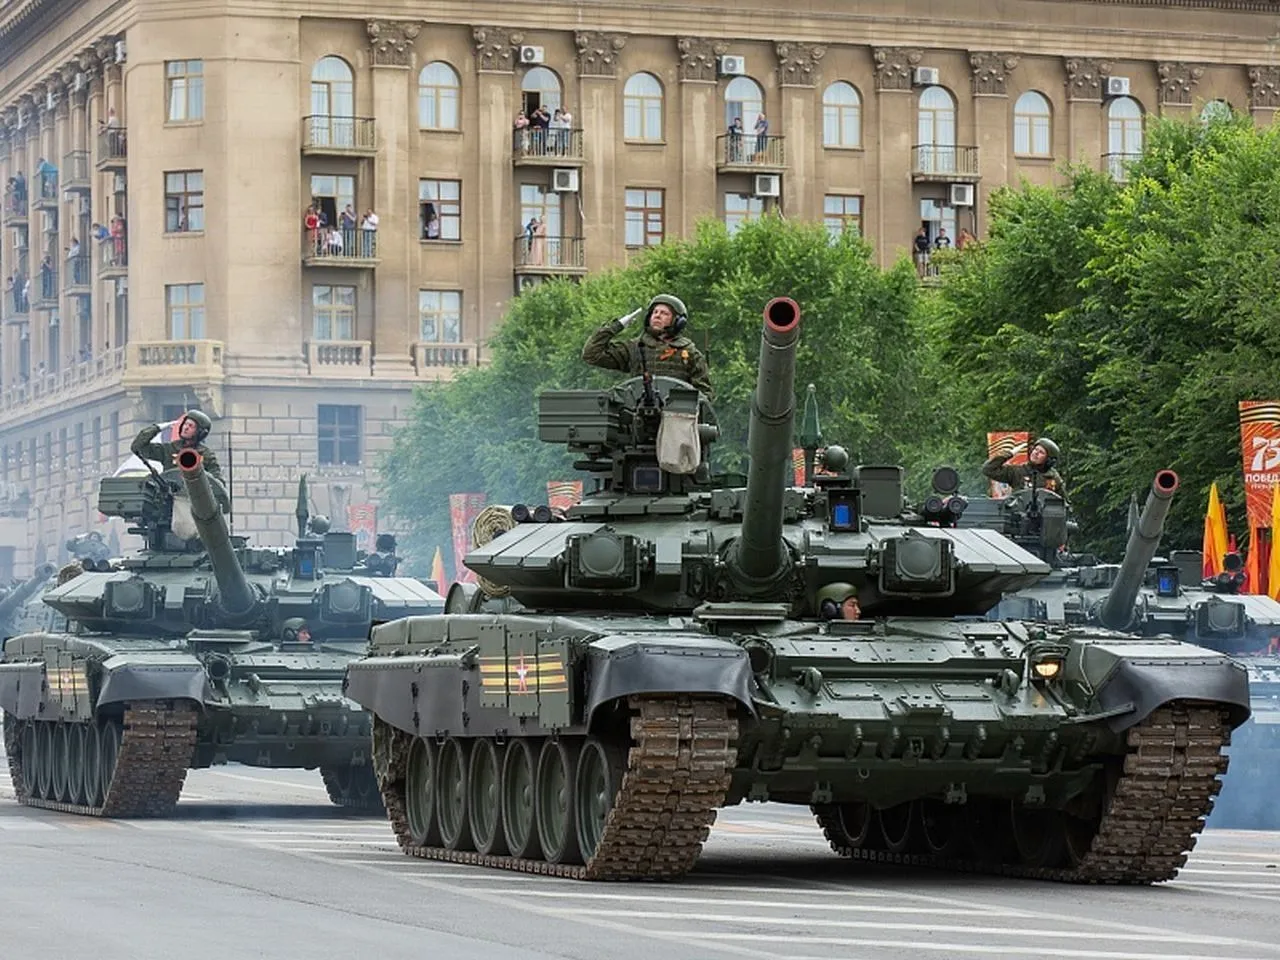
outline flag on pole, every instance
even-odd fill
[[[430,579],[435,582],[437,591],[443,593],[446,587],[444,566],[441,548],[437,545],[431,566]]]
[[[1280,484],[1275,484],[1273,488],[1271,507],[1271,518],[1270,561],[1268,567],[1267,593],[1271,598],[1280,600],[1280,548]]]
[[[1202,546],[1202,570],[1205,578],[1213,577],[1225,570],[1223,562],[1228,545],[1225,510],[1219,496],[1217,485],[1213,483],[1210,490],[1208,506],[1206,514]]]
[[[1264,593],[1264,586],[1261,579],[1263,571],[1262,564],[1262,528],[1255,528],[1251,529],[1249,544],[1244,567],[1246,578],[1245,586],[1243,592],[1251,594]]]

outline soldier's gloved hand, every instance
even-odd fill
[[[624,316],[618,318],[617,321],[624,329],[628,324],[642,313],[644,308],[640,308]]]

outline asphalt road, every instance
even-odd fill
[[[792,960],[960,958],[1078,958],[1128,960],[1280,960],[1280,833],[1208,830],[1178,880],[1149,888],[1094,888],[944,874],[844,862],[829,852],[807,810],[757,804],[723,810],[697,870],[681,884],[589,884],[410,859],[399,853],[384,819],[346,815],[328,804],[317,773],[227,767],[191,773],[175,819],[164,821],[104,821],[33,810],[15,804],[4,764],[0,765],[0,958],[32,960],[71,951],[103,960],[314,960],[372,956],[382,960],[533,960],[539,958],[712,960],[734,957]]]

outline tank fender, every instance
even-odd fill
[[[634,636],[617,635],[602,637],[588,644],[589,678],[586,696],[585,723],[589,728],[596,710],[603,704],[633,695],[654,694],[717,694],[737,699],[754,717],[756,713],[751,696],[753,678],[747,652],[737,644],[705,636]]]
[[[28,719],[39,714],[45,705],[44,665],[40,662],[23,663],[0,663],[0,710],[19,719]]]
[[[1247,721],[1251,713],[1248,674],[1244,666],[1228,657],[1184,644],[1176,644],[1185,649],[1175,656],[1128,656],[1122,648],[1099,645],[1085,648],[1081,653],[1081,663],[1086,675],[1101,677],[1092,684],[1096,696],[1090,708],[1105,712],[1125,710],[1107,719],[1108,724],[1117,734],[1141,722],[1155,710],[1171,701],[1182,700],[1215,702],[1228,707],[1230,724],[1233,729]],[[1068,676],[1075,672],[1068,666]]]
[[[343,683],[344,695],[392,726],[415,736],[422,730],[429,731],[454,728],[465,709],[461,692],[461,659],[456,656],[371,657],[348,663]]]
[[[148,660],[126,655],[109,657],[103,664],[101,689],[97,702],[98,707],[121,702],[164,699],[189,700],[202,703],[212,698],[208,677],[203,664],[193,658],[185,657],[178,661]]]

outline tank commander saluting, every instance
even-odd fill
[[[160,463],[167,470],[176,466],[176,457],[181,450],[190,448],[195,450],[201,455],[205,472],[221,480],[221,471],[215,453],[203,443],[212,429],[212,422],[206,414],[196,409],[183,414],[177,425],[177,440],[157,443],[154,439],[163,427],[153,425],[143,428],[135,438],[131,446],[131,452],[142,459]]]
[[[647,306],[603,325],[592,334],[583,348],[582,359],[588,364],[607,369],[619,370],[634,376],[646,373],[678,379],[690,384],[708,399],[713,397],[706,360],[691,340],[682,334],[688,320],[686,307],[679,298],[668,294],[660,294],[652,298]],[[645,316],[644,329],[638,339],[628,342],[615,342],[611,339],[643,312]]]
[[[1066,499],[1065,484],[1055,465],[1061,453],[1058,445],[1048,438],[1042,437],[1034,441],[1028,452],[1028,463],[1015,466],[1006,466],[1007,461],[1013,456],[1012,452],[998,453],[987,460],[982,467],[982,473],[988,479],[1007,484],[1015,491],[1031,485],[1034,478],[1036,487],[1051,491]]]

